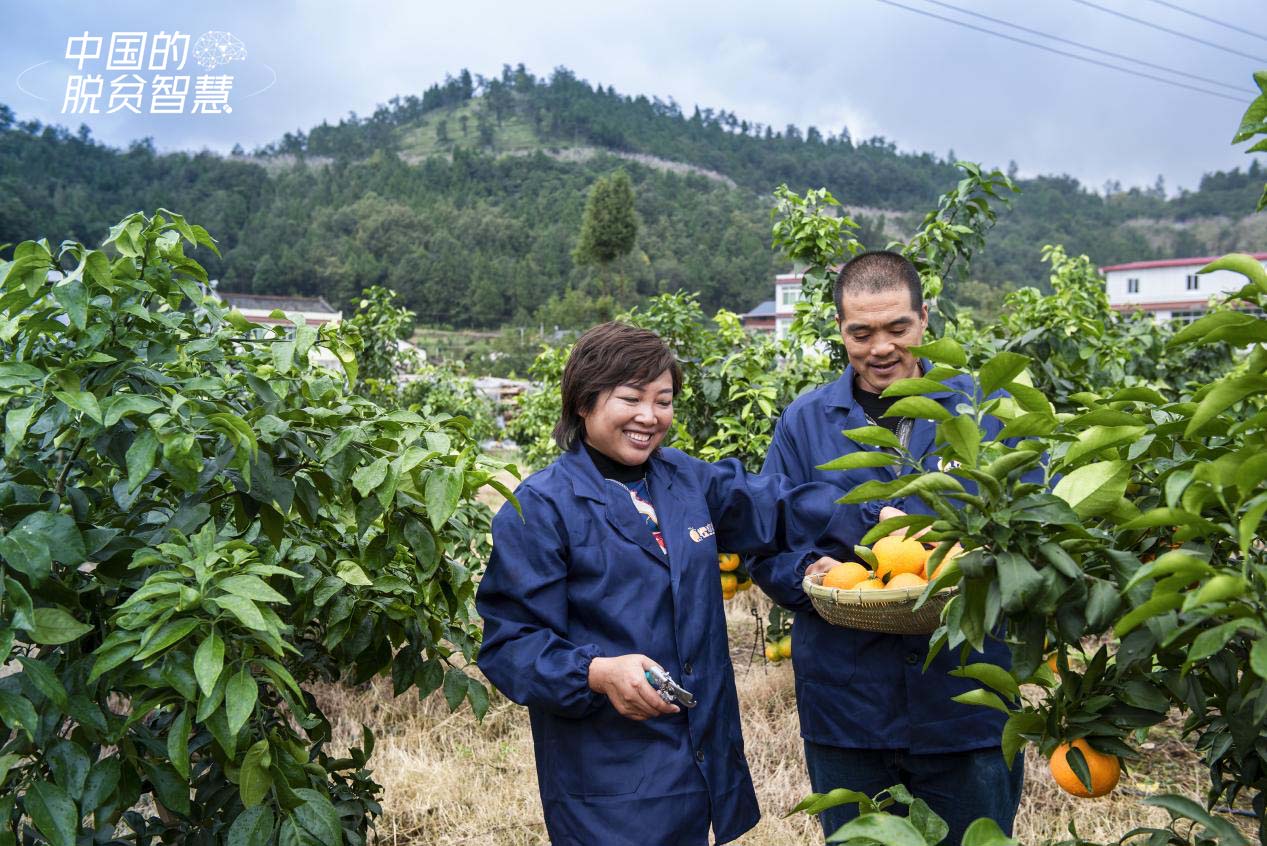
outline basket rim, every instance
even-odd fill
[[[903,605],[914,601],[925,592],[927,585],[899,589],[867,590],[826,588],[820,584],[824,574],[817,573],[803,577],[802,587],[805,593],[814,599],[842,606],[856,606],[879,607]],[[948,597],[957,591],[957,585],[941,589],[929,599]]]

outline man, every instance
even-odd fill
[[[838,538],[837,549],[810,549],[752,561],[751,576],[775,601],[797,613],[793,634],[794,669],[798,710],[809,776],[815,793],[843,787],[872,795],[897,783],[905,785],[950,824],[946,843],[959,843],[966,826],[977,817],[991,817],[1010,833],[1023,780],[1020,759],[1009,772],[1000,749],[1003,716],[993,710],[951,702],[951,697],[978,685],[946,674],[958,664],[957,651],[942,650],[925,673],[928,637],[873,633],[833,626],[816,615],[800,584],[806,573],[822,572],[849,555],[860,538]],[[841,432],[873,424],[889,427],[929,471],[937,469],[932,421],[882,416],[895,399],[879,396],[891,383],[927,372],[930,363],[915,358],[908,348],[922,343],[928,316],[918,272],[906,258],[893,252],[869,252],[853,258],[839,272],[834,291],[838,325],[850,362],[840,379],[797,398],[779,420],[762,473],[787,474],[793,482],[828,481],[846,491],[869,479],[892,479],[898,468],[887,467],[821,471],[815,467],[864,447],[844,437]],[[872,522],[905,511],[928,511],[916,498],[905,501],[865,504]],[[820,819],[828,836],[857,814],[857,807],[849,804],[824,812]],[[988,641],[985,655],[973,659],[1008,666],[1008,651],[1002,643]],[[955,414],[954,393],[928,394]],[[971,389],[971,382],[965,377],[947,382],[948,386]],[[999,422],[986,421],[987,437],[997,434]]]

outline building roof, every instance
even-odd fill
[[[1168,267],[1203,266],[1221,257],[1219,256],[1201,257],[1138,261],[1101,267],[1100,272],[1137,270]],[[1254,258],[1260,260],[1267,260],[1267,252],[1249,254]]]
[[[275,295],[261,295],[217,290],[216,294],[232,307],[242,309],[274,310],[279,309],[286,311],[311,313],[315,312],[336,313],[336,310],[321,297],[306,297]]]
[[[775,300],[771,299],[761,303],[745,314],[740,316],[744,318],[773,317],[776,315],[776,305]]]

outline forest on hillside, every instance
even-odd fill
[[[847,129],[751,124],[733,113],[696,107],[689,114],[676,103],[592,85],[562,67],[543,77],[507,64],[498,78],[462,72],[417,94],[396,98],[373,112],[287,134],[252,154],[158,153],[148,138],[118,150],[95,141],[89,132],[25,121],[0,104],[0,245],[33,236],[100,241],[109,222],[136,208],[172,207],[204,226],[220,241],[222,257],[203,257],[211,274],[225,289],[321,295],[344,308],[372,284],[394,288],[423,323],[437,326],[582,325],[654,294],[682,289],[699,292],[704,308],[744,311],[770,296],[770,276],[784,268],[769,249],[771,191],[782,182],[797,190],[826,186],[849,208],[861,209],[862,241],[873,248],[908,233],[958,175],[948,156],[903,152],[887,138],[853,139]],[[1248,169],[1206,174],[1197,188],[1167,199],[1163,185],[1091,191],[1069,175],[1017,180],[1023,192],[996,227],[959,300],[988,311],[1001,289],[1046,283],[1036,244],[1059,243],[1102,264],[1133,259],[1263,248],[1265,226],[1219,216],[1222,209],[1251,207],[1264,175],[1256,160]],[[603,274],[572,259],[588,191],[593,182],[619,167],[631,176],[639,226],[634,250]]]

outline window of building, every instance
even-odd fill
[[[1193,274],[1186,277],[1186,290],[1199,290],[1199,278],[1197,275]]]
[[[801,289],[799,286],[789,285],[780,287],[780,305],[785,306],[791,306],[801,300]]]
[[[1127,293],[1139,293],[1139,278],[1127,278]]]
[[[1176,324],[1181,325],[1189,324],[1202,317],[1206,314],[1206,310],[1202,309],[1193,309],[1191,310],[1179,310],[1171,312],[1171,321]]]

